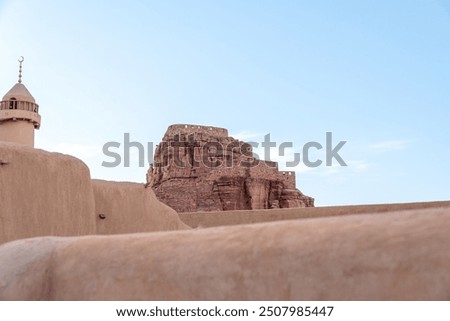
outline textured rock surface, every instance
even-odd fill
[[[222,128],[192,125],[172,125],[168,129],[161,143],[156,148],[154,165],[150,167],[147,177],[148,186],[152,188],[159,200],[173,208],[178,212],[217,211],[281,208],[309,207],[314,206],[314,199],[304,195],[296,188],[295,172],[279,172],[277,163],[255,160],[252,156],[252,147],[248,144],[228,136],[227,130]]]
[[[440,208],[372,215],[368,214],[286,221],[195,230],[127,235],[21,240],[0,246],[0,299],[57,300],[450,300],[450,252],[447,247],[450,242],[450,208]]]

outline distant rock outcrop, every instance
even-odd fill
[[[161,142],[156,149],[154,161],[147,174],[147,183],[154,191],[159,200],[173,208],[178,212],[215,211],[307,207],[314,207],[314,199],[303,194],[296,188],[295,172],[279,171],[277,163],[254,159],[251,145],[228,136],[228,131],[222,128],[192,125],[172,125],[168,129]]]

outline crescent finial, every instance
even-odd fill
[[[24,57],[22,56],[20,56],[18,60],[19,64],[19,76],[18,83],[22,83],[22,64],[24,60]]]

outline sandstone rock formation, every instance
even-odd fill
[[[240,300],[450,300],[450,253],[448,246],[450,239],[450,208],[436,208],[375,215],[368,214],[286,221],[182,231],[126,235],[61,238],[42,238],[16,241],[0,246],[0,300]]]
[[[277,163],[257,160],[253,156],[251,145],[228,136],[228,131],[222,128],[192,125],[173,125],[168,128],[161,142],[156,149],[154,162],[147,173],[147,183],[154,191],[159,200],[173,208],[178,212],[217,211],[307,207],[314,206],[314,199],[304,195],[296,188],[295,172],[279,172]]]

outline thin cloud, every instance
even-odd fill
[[[369,145],[369,149],[380,152],[386,152],[399,150],[404,149],[408,146],[408,142],[403,140],[390,140],[392,141],[387,141],[381,142],[374,144]]]
[[[307,167],[303,164],[299,166],[306,168],[304,170],[298,171],[309,175],[323,177],[332,177],[339,178],[344,180],[355,175],[360,175],[372,169],[374,164],[370,162],[363,160],[350,160],[346,162],[348,166],[342,166],[337,163],[332,163],[334,164],[330,166],[326,166],[324,162],[319,167],[313,168]]]
[[[265,159],[265,149],[260,146],[253,149],[253,153],[257,155],[260,160],[269,160],[278,163],[278,167],[280,171],[294,171],[297,173],[304,173],[313,171],[317,169],[317,168],[310,167],[306,166],[303,162],[302,156],[300,152],[294,148],[288,148],[284,149],[284,155],[280,155],[280,151],[278,147],[271,147],[270,152],[269,159]],[[313,160],[318,159],[322,159],[322,157],[318,156]],[[292,167],[292,163],[296,163],[299,163]],[[324,162],[320,167],[325,166]]]
[[[244,130],[244,131],[239,132],[234,134],[231,134],[230,136],[236,139],[243,141],[247,141],[254,138],[258,138],[263,137],[263,134],[256,132]]]
[[[103,155],[102,154],[102,148],[98,146],[89,144],[88,145],[72,143],[60,143],[50,146],[46,146],[45,149],[51,151],[74,156],[81,159],[87,159]]]
[[[438,2],[441,6],[446,12],[450,17],[450,2],[446,0],[439,0]]]
[[[363,160],[355,160],[351,161],[348,161],[347,163],[348,167],[354,171],[355,172],[363,172],[367,171],[371,168],[373,167],[373,163]]]

